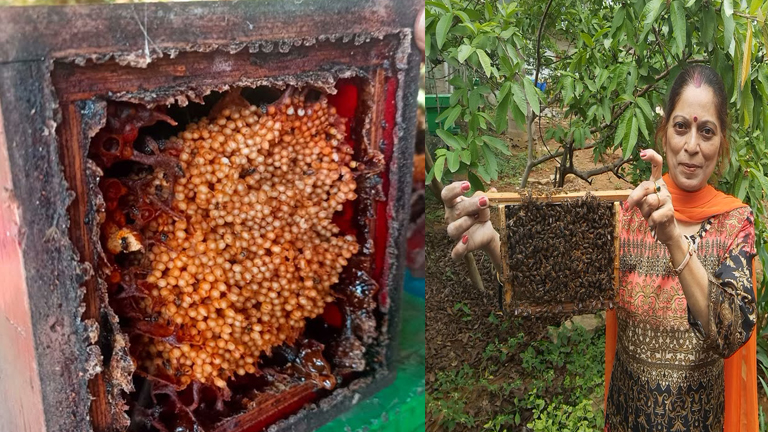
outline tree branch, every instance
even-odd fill
[[[526,130],[528,137],[528,150],[526,167],[521,180],[521,186],[526,187],[528,178],[533,167],[534,167],[533,160],[534,157],[533,152],[533,122],[537,116],[532,110],[530,103],[529,101],[527,104],[526,123]],[[537,37],[536,50],[536,60],[534,76],[534,84],[535,86],[538,82],[541,64],[541,40],[545,21],[553,0],[549,0],[546,6],[540,21]],[[527,79],[524,75],[523,79]]]
[[[660,48],[662,54],[662,58],[664,62],[666,68],[669,69],[669,65],[664,48],[662,45],[659,34],[658,33],[658,29],[654,26],[652,26],[657,42],[657,47]]]
[[[536,62],[536,66],[534,78],[534,85],[538,84],[538,79],[540,70],[541,60],[541,54],[540,49],[541,41],[545,20],[553,0],[549,0],[546,6],[541,19],[538,31],[537,39],[536,52],[537,57]]]
[[[576,169],[572,169],[570,173],[591,184],[590,178],[597,175],[605,173],[610,171],[617,175],[617,177],[622,178],[615,173],[621,166],[636,159],[631,156],[626,159],[621,159],[611,164],[596,168],[591,170],[585,171],[580,171]]]

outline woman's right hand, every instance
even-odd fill
[[[469,198],[462,195],[470,189],[470,183],[465,182],[455,182],[444,187],[441,197],[445,207],[445,216],[448,234],[452,239],[458,241],[452,252],[452,257],[457,260],[462,258],[469,252],[481,250],[489,255],[497,271],[501,271],[500,237],[490,222],[490,202],[484,193],[479,191]]]

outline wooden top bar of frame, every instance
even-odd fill
[[[548,196],[543,194],[534,194],[532,198],[550,202],[561,202],[571,199],[584,197],[588,192],[599,199],[607,201],[625,201],[633,190],[609,190],[607,191],[585,191],[561,193]],[[486,193],[491,205],[509,205],[522,203],[523,195],[518,193],[506,192],[499,192],[495,193]]]

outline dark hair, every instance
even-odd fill
[[[663,150],[663,143],[666,136],[666,131],[671,116],[684,89],[691,85],[699,86],[706,85],[713,90],[715,101],[715,109],[717,113],[717,119],[720,125],[721,137],[717,166],[713,175],[719,178],[726,166],[730,154],[729,150],[728,131],[729,126],[727,113],[728,99],[723,81],[719,74],[709,66],[695,64],[687,67],[679,73],[669,91],[663,116],[655,132],[655,140],[661,154]]]

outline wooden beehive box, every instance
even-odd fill
[[[354,110],[347,114],[348,136],[354,143],[354,160],[373,168],[357,176],[358,196],[347,209],[359,247],[339,285],[337,292],[364,292],[374,304],[376,336],[365,343],[364,370],[332,369],[338,384],[331,392],[314,382],[289,376],[281,382],[266,374],[249,409],[216,420],[204,430],[229,431],[311,431],[392,381],[403,267],[404,235],[408,214],[420,55],[412,41],[412,26],[422,5],[413,0],[303,1],[252,1],[9,8],[0,9],[0,276],[0,429],[11,431],[125,431],[125,411],[134,398],[129,387],[137,382],[115,321],[101,280],[93,164],[88,159],[88,143],[106,121],[108,103],[128,102],[147,107],[170,106],[183,111],[188,103],[208,103],[207,97],[234,87],[281,90],[291,85],[330,94],[345,88],[354,99]],[[354,320],[344,315],[335,334],[355,335]]]
[[[620,214],[619,201],[626,200],[630,191],[601,191],[522,196],[516,193],[488,193],[491,205],[496,206],[498,219],[495,223],[500,233],[502,261],[503,268],[501,276],[502,288],[499,294],[499,303],[504,310],[522,316],[556,313],[593,313],[613,306],[613,290],[618,286],[619,268],[619,238]],[[509,246],[508,219],[526,199],[547,206],[559,206],[565,203],[578,206],[587,195],[612,204],[606,226],[611,229],[612,243],[607,246],[613,250],[608,252],[613,258],[608,268],[595,268],[589,265],[589,257],[585,257],[578,253],[574,256],[565,256],[577,241],[570,236],[571,232],[560,231],[553,220],[530,220],[541,228],[536,232],[530,232],[530,244],[559,244],[563,246],[556,250],[537,250],[536,255],[542,254],[573,262],[586,260],[586,263],[576,263],[576,267],[580,267],[581,274],[557,278],[559,271],[566,271],[555,263],[541,264],[547,261],[546,257],[542,260],[530,259],[531,266],[547,266],[546,270],[542,274],[540,292],[557,294],[562,300],[555,302],[548,300],[543,296],[533,296],[511,281],[512,259]],[[577,285],[575,279],[585,278],[597,272],[610,272],[612,284],[594,295],[600,298],[576,298],[573,288]],[[538,267],[518,267],[518,273],[534,273],[542,270]],[[533,218],[520,213],[521,220],[529,220]],[[586,233],[584,239],[588,242],[593,233]],[[582,227],[573,227],[576,231],[585,229]],[[549,242],[547,236],[551,236],[553,241]]]

